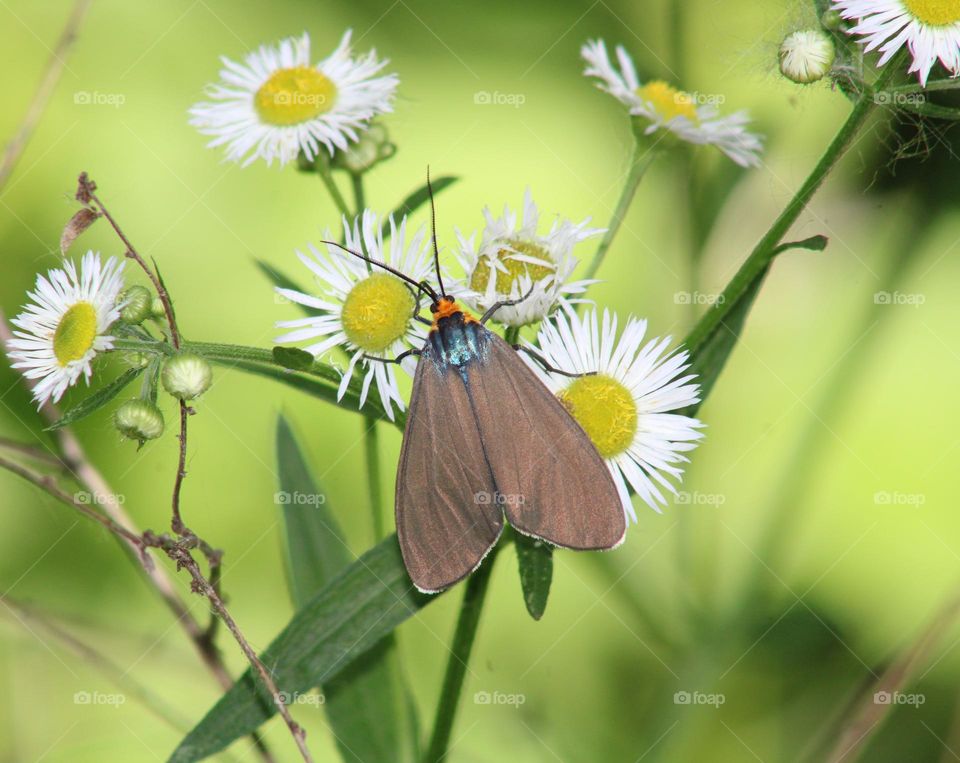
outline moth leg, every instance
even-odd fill
[[[525,352],[547,371],[565,376],[571,378],[579,378],[585,376],[591,376],[596,375],[597,371],[593,371],[582,373],[571,373],[557,368],[548,363],[544,357],[531,348],[519,344],[511,346],[516,350]]]
[[[395,358],[384,358],[365,354],[362,356],[364,360],[378,361],[386,364],[389,363],[393,363],[400,364],[406,357],[413,356],[421,356],[422,350],[415,348],[411,348],[402,353]]]
[[[492,305],[483,315],[479,321],[481,324],[485,324],[500,308],[516,305],[530,297],[534,290],[535,286],[531,284],[531,287],[527,293],[517,299],[500,301]]]
[[[415,303],[413,311],[412,318],[417,321],[427,325],[432,325],[431,321],[419,315],[421,308],[420,303],[420,299],[423,288],[415,290],[408,284],[404,283],[404,284],[414,297]]]

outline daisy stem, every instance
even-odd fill
[[[331,171],[328,158],[325,156],[318,156],[316,163],[317,172],[342,216],[350,218],[350,210],[345,200],[336,184]]]
[[[497,547],[493,548],[489,556],[468,579],[452,644],[436,713],[432,735],[423,763],[438,763],[446,757],[451,733],[468,665],[492,571]]]
[[[638,140],[635,145],[625,183],[616,207],[593,259],[584,275],[584,279],[588,280],[594,278],[622,223],[630,207],[641,180],[649,167],[660,152],[655,148],[645,144]]]
[[[899,60],[894,58],[880,74],[873,88],[866,87],[855,104],[845,123],[841,127],[813,170],[788,204],[761,239],[723,291],[723,299],[718,301],[705,313],[683,343],[689,348],[698,348],[720,325],[755,280],[770,263],[783,239],[837,163],[846,152],[876,106],[873,96],[876,91],[883,88],[894,72]]]
[[[374,543],[378,543],[385,535],[383,515],[383,501],[381,481],[381,473],[378,444],[377,417],[365,415],[363,420],[364,428],[364,443],[371,512]]]

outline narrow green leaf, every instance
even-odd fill
[[[429,200],[429,192],[426,184],[424,184],[406,197],[392,212],[394,219],[398,221],[405,215],[410,215]],[[442,176],[431,181],[433,190],[435,196],[458,180],[457,176]],[[390,226],[385,226],[385,235],[388,231]]]
[[[523,535],[519,533],[514,533],[520,576],[521,586],[527,610],[534,620],[539,620],[545,612],[551,584],[553,571],[552,546],[540,540]]]
[[[55,430],[74,423],[88,416],[108,403],[120,393],[123,389],[143,372],[143,366],[129,369],[93,394],[85,398],[77,404],[68,409],[60,419],[47,427],[46,431]]]
[[[345,671],[352,662],[366,653],[405,620],[438,597],[419,594],[410,581],[402,560],[396,536],[392,535],[366,553],[327,585],[299,611],[260,658],[270,668],[280,689],[292,693],[302,693],[330,681]],[[270,698],[248,670],[187,736],[169,759],[171,763],[192,763],[218,752],[237,739],[255,730],[275,713],[275,709]]]
[[[272,348],[272,355],[275,362],[287,369],[298,371],[306,371],[311,369],[314,363],[314,358],[312,354],[302,349],[293,347],[276,346]]]
[[[343,535],[326,503],[326,497],[313,477],[291,428],[285,417],[281,415],[277,419],[276,445],[279,491],[276,495],[276,503],[282,507],[288,576],[293,602],[298,609],[305,605],[335,574],[348,565],[352,557]]]
[[[692,362],[688,372],[696,375],[701,388],[700,393],[701,402],[690,406],[682,412],[693,416],[707,397],[726,363],[742,332],[747,316],[772,264],[772,259],[770,264],[760,271],[744,290],[731,298],[725,290],[723,299],[704,315],[688,336],[684,344],[690,353]],[[784,243],[775,248],[774,256],[790,249],[800,248],[817,251],[824,250],[828,242],[826,237],[817,235],[800,241]]]

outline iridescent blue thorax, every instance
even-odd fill
[[[475,320],[465,318],[464,313],[457,311],[438,319],[435,327],[430,331],[427,344],[423,354],[425,358],[432,362],[437,372],[442,375],[452,367],[462,373],[471,362],[484,362],[487,357],[489,341],[489,331]]]

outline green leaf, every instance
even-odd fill
[[[314,363],[314,356],[310,353],[304,350],[293,347],[276,346],[272,348],[272,355],[275,362],[287,369],[298,371],[306,371],[311,369]]]
[[[731,297],[725,289],[724,299],[717,302],[701,319],[688,336],[684,343],[692,359],[688,373],[695,374],[700,385],[700,402],[690,406],[681,412],[690,416],[694,415],[707,397],[724,367],[742,332],[747,316],[772,264],[772,260],[754,278],[744,290]],[[823,252],[829,240],[825,237],[818,235],[799,241],[785,243],[775,247],[773,257],[790,249],[799,248]]]
[[[282,506],[288,577],[293,603],[298,609],[303,606],[353,558],[343,535],[326,503],[326,497],[313,477],[287,420],[281,415],[277,419],[276,448],[279,489],[276,502]]]
[[[527,610],[534,620],[539,620],[544,614],[551,585],[553,569],[552,548],[548,543],[515,532],[515,544],[519,566],[521,586]]]
[[[142,366],[129,369],[93,394],[85,398],[77,404],[67,410],[59,420],[47,427],[45,431],[55,430],[74,423],[86,417],[110,402],[130,383],[145,370]]]
[[[300,694],[322,684],[327,684],[348,669],[352,662],[368,652],[405,620],[438,597],[418,593],[407,576],[395,534],[390,536],[366,553],[328,584],[298,612],[261,657],[281,690]],[[275,707],[264,689],[248,670],[182,742],[170,758],[170,763],[192,763],[218,752],[237,739],[254,731],[275,713]]]
[[[408,736],[409,720],[406,716],[405,690],[398,680],[394,666],[394,639],[389,635],[350,665],[341,674],[324,685],[325,708],[342,758],[351,763],[402,760],[401,750],[413,751]],[[283,506],[286,555],[288,563],[288,579],[294,604],[299,610],[354,558],[320,488],[313,477],[288,421],[281,414],[277,422],[276,442],[279,484],[278,502]]]
[[[427,185],[425,184],[410,194],[393,210],[392,214],[395,220],[399,221],[404,215],[410,215],[429,200],[429,194]],[[435,196],[458,180],[456,176],[442,176],[431,181],[433,190]],[[385,226],[384,234],[388,234],[389,226]]]

